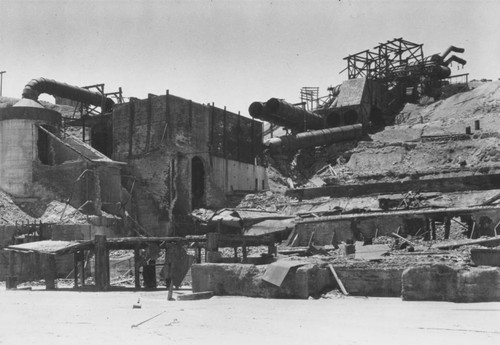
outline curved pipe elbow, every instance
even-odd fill
[[[90,104],[95,106],[102,107],[103,112],[110,112],[114,105],[114,100],[104,96],[100,93],[76,86],[70,85],[50,79],[42,78],[34,79],[27,83],[23,90],[22,95],[23,98],[28,98],[36,101],[39,95],[45,93],[49,94],[53,96],[58,96],[75,101]]]

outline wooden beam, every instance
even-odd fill
[[[134,277],[135,287],[136,289],[140,289],[141,288],[140,281],[140,259],[139,248],[135,248],[134,251]]]
[[[500,244],[500,236],[497,236],[485,239],[471,240],[467,240],[462,242],[452,243],[449,244],[432,247],[433,248],[444,250],[454,249],[458,248],[462,246],[479,244],[480,245],[490,245],[495,246],[499,244]]]
[[[348,293],[345,288],[342,282],[338,276],[336,272],[331,264],[328,264],[329,268],[333,275],[335,280],[341,291],[344,295],[348,295]]]
[[[106,236],[102,235],[95,235],[95,274],[96,286],[98,291],[106,291],[109,287],[108,254],[106,243]]]

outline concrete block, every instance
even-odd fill
[[[183,300],[181,301],[191,300],[210,299],[215,294],[211,291],[206,291],[204,292],[200,292],[189,294],[183,295],[179,295],[177,296],[177,300]]]
[[[401,277],[403,270],[402,268],[375,268],[371,269],[367,268],[345,267],[334,267],[341,281],[350,295],[361,296],[392,297],[397,297],[401,296]]]
[[[292,268],[287,275],[280,288],[263,280],[262,277],[266,270],[267,266],[263,265],[259,266],[244,264],[198,264],[192,266],[193,292],[213,291],[215,295],[236,295],[252,297],[275,298],[294,298],[307,299],[309,296],[318,297],[323,293],[333,289],[334,286],[333,279],[326,268],[321,268],[317,265],[308,265],[298,268]]]
[[[404,300],[434,300],[458,302],[475,302],[500,301],[500,268],[494,267],[473,267],[467,269],[443,265],[425,265],[427,266],[411,267],[403,271],[402,280],[402,296]]]

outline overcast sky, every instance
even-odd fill
[[[126,97],[146,98],[148,93],[163,94],[168,88],[172,94],[201,103],[214,103],[220,107],[227,106],[229,110],[246,114],[250,103],[257,100],[264,101],[272,97],[284,98],[293,103],[299,101],[300,87],[305,86],[319,86],[322,94],[327,94],[326,88],[347,79],[347,73],[338,74],[346,67],[344,56],[374,47],[379,43],[398,37],[417,43],[422,43],[425,55],[442,52],[450,45],[466,48],[466,52],[460,56],[469,61],[465,69],[457,71],[456,65],[451,69],[454,74],[469,72],[472,78],[499,79],[500,72],[500,0],[357,0],[297,1],[192,0],[172,1],[92,0],[78,1],[60,0],[46,1],[0,0],[0,71],[4,71],[3,96],[19,97],[25,84],[34,78],[45,77],[81,86],[105,82],[107,92],[116,91],[120,85]]]

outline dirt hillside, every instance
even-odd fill
[[[359,142],[352,148],[340,153],[335,151],[339,144],[322,149],[322,157],[309,167],[310,172],[320,171],[317,176],[331,184],[345,184],[400,180],[412,178],[425,178],[493,173],[500,171],[500,81],[474,84],[472,90],[456,94],[446,99],[425,105],[407,104],[396,117],[396,125],[387,127],[382,131],[371,135],[368,139]],[[315,179],[309,175],[308,181],[297,181],[299,186],[312,187]],[[465,134],[468,126],[471,130],[471,135]],[[328,157],[328,152],[336,153]],[[329,169],[321,168],[330,165]]]

